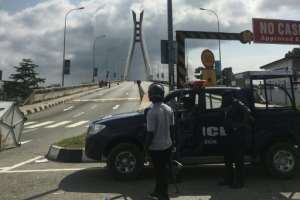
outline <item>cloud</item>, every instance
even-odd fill
[[[125,65],[133,29],[131,10],[145,10],[144,21],[144,34],[148,49],[151,64],[157,66],[160,61],[160,39],[167,39],[167,9],[166,1],[140,0],[81,0],[63,0],[50,0],[38,1],[34,0],[29,3],[21,3],[14,9],[10,3],[2,1],[7,6],[0,10],[0,67],[4,72],[4,77],[8,78],[10,74],[14,72],[13,67],[23,58],[32,58],[40,67],[39,71],[41,76],[47,78],[48,83],[60,82],[61,75],[64,20],[66,11],[79,6],[85,6],[84,10],[72,12],[68,17],[67,24],[66,58],[71,59],[71,75],[66,77],[66,83],[74,84],[91,80],[92,68],[92,48],[95,36],[106,35],[104,39],[96,40],[96,63],[101,73],[99,77],[102,78],[106,71],[118,72],[118,75],[122,74]],[[211,13],[198,10],[202,7],[215,10],[220,17],[221,31],[236,32],[251,28],[251,17],[265,12],[272,13],[272,10],[287,9],[288,5],[282,6],[279,0],[254,0],[246,2],[242,0],[173,0],[174,18],[174,30],[194,30],[217,31],[216,17]],[[137,50],[130,74],[132,78],[144,78],[145,74],[139,48]],[[196,48],[200,46],[216,49],[218,43],[203,40],[189,43],[189,48]],[[297,9],[296,1],[288,0],[289,8]]]

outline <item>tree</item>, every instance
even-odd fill
[[[15,67],[17,73],[15,74],[11,74],[10,78],[12,79],[16,82],[22,83],[26,88],[34,89],[39,87],[39,83],[44,83],[45,81],[45,79],[37,77],[38,75],[37,71],[36,73],[36,68],[40,67],[39,66],[33,63],[31,59],[22,59],[22,62],[19,63],[19,66],[14,66],[14,69]]]
[[[31,59],[22,59],[22,62],[19,63],[19,66],[14,66],[15,70],[16,68],[16,72],[15,74],[11,74],[10,79],[14,80],[14,81],[10,83],[7,87],[9,95],[18,99],[24,100],[32,93],[33,89],[34,89],[38,88],[40,83],[44,83],[46,79],[40,78],[38,77],[38,73],[36,72],[36,68],[40,67],[39,66],[33,63]]]
[[[300,58],[300,48],[294,48],[293,50],[288,52],[288,53],[285,54],[285,58]]]

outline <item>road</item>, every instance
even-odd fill
[[[75,99],[71,102],[54,107],[49,110],[34,114],[29,116],[22,139],[25,143],[22,147],[0,152],[0,200],[33,200],[37,199],[46,200],[77,200],[88,199],[103,200],[106,195],[115,200],[143,200],[153,187],[153,175],[151,169],[146,169],[144,175],[141,179],[130,182],[122,182],[113,180],[104,163],[59,163],[46,160],[42,157],[47,153],[50,144],[64,138],[80,134],[85,131],[88,121],[96,119],[100,116],[136,110],[140,105],[137,86],[130,82],[127,82],[109,89],[105,89],[79,99]],[[170,186],[171,199],[182,200],[238,200],[242,199],[249,200],[257,199],[266,200],[277,200],[300,199],[300,173],[293,180],[274,180],[267,176],[263,170],[250,167],[246,168],[247,179],[245,188],[240,190],[233,190],[226,187],[218,187],[217,183],[222,176],[224,168],[219,165],[211,165],[184,169],[181,174],[182,180],[180,184],[180,194],[175,194],[174,187]]]
[[[108,89],[104,89],[89,95],[52,108],[48,110],[34,114],[29,115],[23,132],[22,141],[24,144],[19,148],[4,151],[0,153],[0,168],[7,167],[31,158],[44,155],[48,152],[49,145],[62,139],[70,137],[84,133],[87,129],[88,123],[93,120],[105,115],[118,113],[129,112],[137,109],[140,103],[139,95],[137,86],[131,82],[125,82]]]

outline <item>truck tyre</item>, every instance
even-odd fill
[[[114,177],[115,178],[119,180],[132,180],[137,178],[141,173],[143,169],[144,165],[143,153],[140,150],[136,145],[127,143],[121,143],[114,147],[110,153],[108,157],[108,159],[107,163],[109,168],[111,172]]]
[[[266,167],[268,171],[273,177],[283,179],[292,178],[294,175],[297,168],[297,157],[292,144],[288,143],[276,143],[270,147],[265,156],[265,161]]]

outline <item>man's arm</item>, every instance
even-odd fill
[[[154,114],[148,111],[146,118],[147,120],[147,131],[145,145],[145,149],[148,150],[150,145],[151,145],[154,137],[154,134],[156,126],[156,121],[155,116],[152,115]]]
[[[154,132],[147,131],[146,140],[144,149],[145,148],[147,151],[149,148],[149,147],[152,143],[154,135]]]

